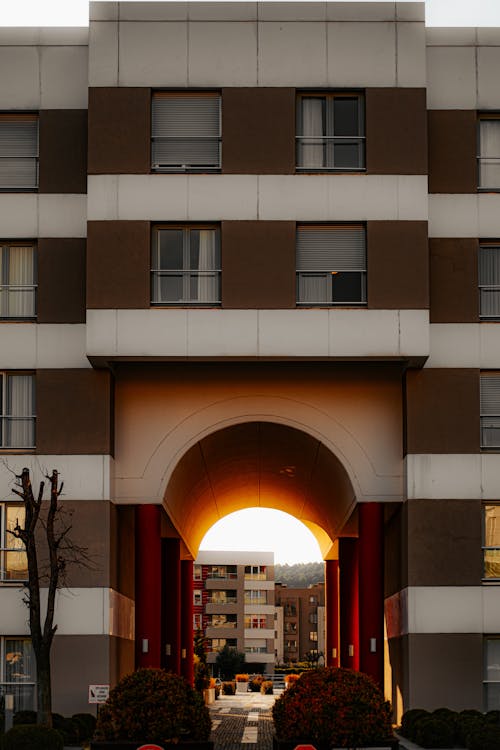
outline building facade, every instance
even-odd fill
[[[322,665],[326,662],[325,623],[325,606],[324,583],[317,583],[305,588],[293,588],[276,582],[275,590],[276,608],[279,612],[276,619],[281,625],[281,631],[278,640],[276,658],[278,663],[292,664],[296,662],[308,662]]]
[[[91,4],[90,29],[1,29],[0,127],[0,295],[1,483],[0,683],[24,706],[33,692],[34,676],[21,583],[25,575],[22,550],[15,549],[8,528],[21,513],[12,492],[12,473],[28,466],[36,483],[47,469],[58,468],[65,482],[64,504],[73,514],[73,535],[96,561],[91,571],[73,567],[57,604],[53,664],[54,710],[65,714],[87,709],[88,684],[112,683],[136,666],[160,665],[191,676],[192,566],[206,529],[227,513],[250,506],[276,507],[298,517],[314,531],[326,561],[326,656],[330,664],[359,667],[383,683],[396,707],[496,708],[500,699],[498,557],[500,462],[500,154],[499,29],[425,29],[423,3],[103,3]]]
[[[274,672],[275,654],[275,627],[274,554],[270,552],[228,552],[207,550],[199,552],[194,564],[193,581],[193,631],[195,635],[201,631],[205,638],[208,664],[215,665],[218,652],[226,645],[245,655],[246,671]]]

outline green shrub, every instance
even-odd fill
[[[405,737],[413,741],[415,738],[416,725],[421,719],[430,717],[430,713],[423,709],[410,709],[403,714],[401,722],[400,733]]]
[[[23,725],[36,724],[37,720],[37,712],[30,710],[23,710],[15,713],[13,717],[13,724],[14,726],[22,724]]]
[[[52,725],[62,736],[65,745],[76,745],[83,741],[85,732],[84,728],[79,721],[54,713],[56,714],[52,714]]]
[[[72,716],[72,718],[76,723],[77,721],[82,728],[80,733],[82,741],[88,740],[92,738],[95,731],[96,725],[96,718],[93,714],[87,713],[77,713]]]
[[[446,722],[432,716],[429,718],[422,718],[417,721],[415,728],[415,739],[416,743],[425,748],[449,748],[454,745],[454,732],[452,727]]]
[[[500,727],[492,723],[486,721],[483,726],[472,730],[469,734],[467,747],[471,750],[500,750]]]
[[[465,710],[459,713],[457,724],[456,735],[456,742],[461,747],[467,747],[470,734],[481,729],[485,723],[485,718],[483,714],[476,710]]]
[[[431,715],[433,719],[438,719],[446,723],[449,727],[452,733],[453,739],[453,744],[455,743],[457,736],[457,729],[459,717],[458,713],[447,708],[440,708],[433,711]]]
[[[272,680],[264,680],[261,685],[260,692],[265,695],[273,695],[273,684]]]
[[[31,724],[25,725],[18,724],[14,726],[4,735],[2,743],[2,750],[63,750],[63,740],[61,735],[57,730]]]
[[[234,682],[230,681],[225,681],[222,685],[222,689],[223,695],[235,695],[236,691],[236,687]]]
[[[347,669],[322,668],[303,673],[299,679],[276,700],[272,711],[275,728],[278,740],[292,741],[305,740],[317,744],[338,747],[356,747],[378,743],[392,736],[392,725],[390,704],[384,700],[382,692],[372,679],[366,675]]]
[[[490,710],[492,711],[488,711],[485,715],[484,718],[487,723],[496,724],[500,724],[500,710]]]
[[[121,680],[111,691],[107,701],[102,707],[97,721],[95,737],[99,740],[145,740],[160,744],[178,741],[183,738],[194,740],[208,740],[211,729],[210,715],[201,695],[191,687],[183,678],[160,669],[140,669]]]

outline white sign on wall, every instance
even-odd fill
[[[109,692],[110,688],[109,684],[103,684],[99,685],[89,685],[88,700],[88,704],[100,704],[105,703],[109,696]]]

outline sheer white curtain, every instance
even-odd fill
[[[200,302],[215,302],[218,298],[217,286],[218,280],[218,275],[214,272],[217,266],[216,249],[216,232],[213,230],[200,230],[199,235],[199,247],[198,270],[198,279],[197,300]],[[215,273],[203,273],[210,271]]]
[[[7,302],[8,311],[6,314],[10,317],[33,317],[35,313],[34,269],[34,248],[31,246],[22,247],[18,246],[13,246],[8,249],[9,286]]]
[[[299,291],[298,298],[301,303],[308,303],[312,304],[325,303],[331,303],[332,299],[331,288],[331,278],[330,274],[321,274],[315,275],[299,274]]]
[[[34,410],[33,387],[33,375],[10,375],[7,379],[7,424],[6,434],[8,447],[32,447],[34,443],[34,421],[33,414]]]
[[[500,120],[491,119],[493,120],[481,120],[480,127],[480,187],[500,188]]]
[[[322,139],[324,135],[323,128],[323,100],[314,98],[304,97],[302,100],[302,135],[308,139],[302,142],[301,149],[301,166],[313,169],[324,167],[324,147]],[[316,137],[319,141],[309,140],[310,137]]]

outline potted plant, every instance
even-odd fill
[[[210,705],[215,702],[216,696],[216,681],[214,677],[210,677],[208,681],[208,686],[203,690],[203,694],[205,705]]]
[[[210,715],[201,695],[190,686],[183,678],[160,669],[141,669],[123,678],[111,691],[108,699],[100,710],[94,739],[91,744],[91,750],[135,750],[143,745],[151,743],[163,748],[173,743],[202,750],[213,750],[213,743],[209,742],[211,727]]]
[[[274,750],[291,750],[300,744],[311,744],[318,750],[331,750],[339,748],[371,748],[396,750],[399,742],[393,737],[391,709],[382,692],[372,679],[364,674],[347,669],[321,668],[303,673],[276,701],[272,711],[276,736],[273,741]]]
[[[236,674],[235,678],[236,684],[236,693],[245,693],[248,691],[249,679],[249,674],[245,673],[239,673],[241,674]]]
[[[300,676],[299,674],[295,674],[291,673],[293,674],[287,674],[284,679],[285,683],[285,688],[288,688],[298,680]]]

